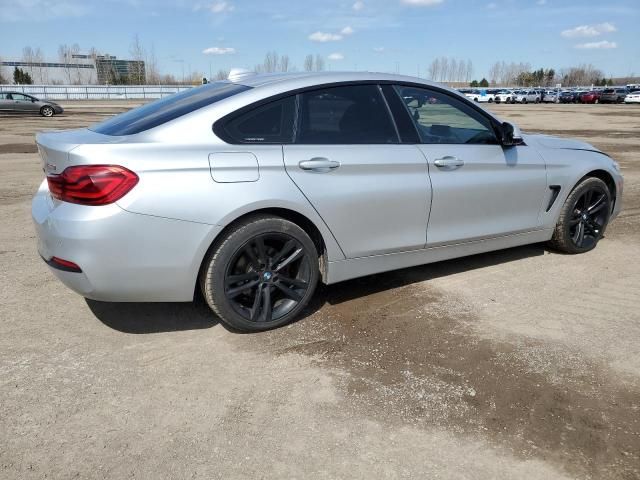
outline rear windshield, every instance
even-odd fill
[[[103,134],[116,136],[136,134],[155,127],[208,105],[250,89],[246,86],[227,82],[215,82],[181,92],[158,100],[113,117],[105,121],[89,127],[93,131]]]

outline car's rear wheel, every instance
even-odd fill
[[[55,113],[52,107],[44,105],[40,110],[40,114],[45,117],[52,117],[54,114]]]
[[[523,104],[527,104],[527,102],[528,102],[526,98],[523,98],[522,102]]]
[[[235,330],[247,332],[268,330],[290,323],[307,304],[313,294],[319,278],[318,253],[313,242],[304,230],[294,223],[279,217],[265,216],[254,216],[234,226],[212,250],[205,260],[200,276],[200,285],[206,301],[220,319]]]
[[[609,219],[611,208],[611,194],[606,184],[600,178],[590,177],[580,182],[569,195],[562,208],[552,239],[550,243],[552,247],[564,252],[572,254],[582,253],[592,250],[603,236]]]

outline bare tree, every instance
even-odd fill
[[[314,60],[313,55],[309,54],[305,57],[304,64],[304,70],[308,72],[313,71],[314,67]]]
[[[61,44],[58,49],[58,53],[59,61],[63,64],[63,68],[68,85],[72,83],[71,58],[71,47],[65,44]]]
[[[438,58],[434,58],[436,59],[433,59],[429,67],[428,68],[428,74],[431,80],[436,81],[437,81],[440,74],[440,61]]]
[[[34,52],[33,57],[33,61],[39,65],[34,68],[36,75],[37,80],[36,83],[44,84],[48,83],[48,69],[44,68],[42,64],[43,64],[44,60],[44,55],[40,47],[37,47]]]
[[[132,64],[132,66],[129,81],[134,84],[140,85],[146,83],[144,63],[145,55],[145,50],[140,41],[138,34],[135,34],[129,49],[131,57],[136,63]]]
[[[229,72],[230,71],[221,69],[222,70],[218,70],[218,72],[214,75],[215,80],[223,80],[227,79],[229,75]]]
[[[152,43],[151,49],[145,57],[145,66],[146,82],[152,84],[158,84],[160,81],[160,75],[158,67],[158,61],[155,52],[155,47]]]
[[[560,75],[563,84],[573,86],[588,86],[595,83],[604,77],[604,73],[590,64],[583,64],[576,67],[571,67],[560,70]]]
[[[283,72],[287,72],[291,70],[290,60],[288,55],[282,55],[279,60],[279,71]]]
[[[473,76],[474,70],[472,61],[469,58],[467,61],[465,74],[466,74],[465,80],[467,83],[470,82]]]
[[[4,68],[2,65],[2,57],[0,57],[0,84],[5,84],[9,83],[7,77],[4,76]]]
[[[271,73],[276,72],[278,68],[279,58],[278,54],[274,51],[270,51],[265,54],[265,58],[263,64],[263,71],[266,73]]]
[[[316,53],[315,59],[315,63],[314,67],[315,71],[321,71],[325,70],[325,62],[324,58],[320,55]]]
[[[34,62],[34,54],[33,49],[29,46],[27,46],[23,48],[22,55],[22,61],[30,64]],[[25,68],[33,80],[34,76],[33,67],[30,65],[26,66],[25,67]]]

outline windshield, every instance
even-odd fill
[[[217,82],[197,87],[163,98],[111,118],[103,122],[94,125],[88,128],[98,133],[115,136],[136,134],[162,124],[196,110],[249,89],[250,87],[227,82]]]

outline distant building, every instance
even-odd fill
[[[96,56],[95,62],[95,66],[97,74],[97,80],[98,84],[112,84],[116,83],[145,84],[146,78],[145,61],[127,60],[118,59],[114,56],[108,55]]]
[[[4,76],[9,79],[13,78],[13,71],[15,67],[20,68],[29,73],[35,84],[71,84],[75,85],[98,84],[146,84],[146,71],[144,61],[118,59],[111,55],[101,55],[95,56],[84,54],[73,54],[69,63],[52,62],[4,61],[0,62],[0,67]]]
[[[97,79],[93,60],[89,61],[69,63],[51,62],[4,61],[0,62],[0,66],[4,77],[12,80],[14,68],[19,68],[28,73],[36,84],[95,84]]]

